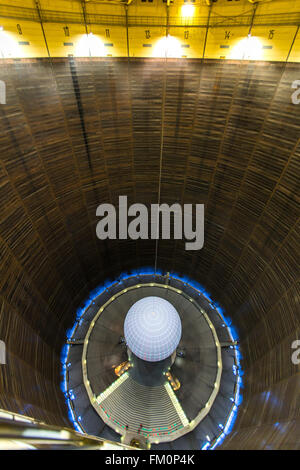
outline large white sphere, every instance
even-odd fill
[[[181,337],[182,331],[181,321],[177,311],[171,303],[159,297],[150,296],[152,297],[146,297],[136,302],[129,310],[125,319],[124,328],[124,334],[128,346],[135,355],[141,359],[153,362],[162,360],[170,356],[177,347]]]

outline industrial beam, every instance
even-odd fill
[[[202,59],[204,59],[205,53],[206,48],[207,40],[208,33],[210,20],[212,8],[212,3],[210,3],[209,6],[208,18],[207,19],[206,29],[204,43],[202,57]]]
[[[39,0],[35,0],[35,4],[38,14],[39,20],[41,27],[44,39],[44,40],[46,47],[48,55],[48,57],[50,57],[50,53],[46,37],[45,31],[44,29],[42,16],[40,4]]]

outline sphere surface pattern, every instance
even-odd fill
[[[151,296],[139,300],[130,308],[126,316],[124,324],[124,334],[128,346],[135,355],[141,359],[152,362],[163,360],[172,354],[177,347],[181,337],[182,331],[181,321],[177,311],[172,304],[163,298]]]

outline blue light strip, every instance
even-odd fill
[[[106,281],[91,292],[89,296],[79,308],[76,313],[76,320],[72,328],[67,331],[67,340],[71,340],[78,326],[82,321],[85,311],[97,297],[114,285],[120,284],[125,280],[134,277],[146,275],[161,276],[165,274],[160,270],[155,271],[150,267],[144,267],[130,272],[131,273],[123,272],[117,277],[117,281]],[[237,381],[235,389],[235,395],[233,401],[233,405],[229,416],[222,432],[213,443],[207,442],[203,445],[202,450],[212,450],[223,442],[226,436],[232,431],[237,415],[238,407],[242,401],[242,397],[240,390],[243,384],[241,378],[243,374],[240,363],[242,357],[238,347],[234,346],[236,364],[237,366],[236,373]],[[238,341],[238,337],[236,329],[232,326],[231,319],[224,316],[224,311],[217,302],[213,301],[203,286],[196,281],[186,276],[182,277],[175,273],[170,274],[170,278],[177,280],[185,284],[188,284],[205,297],[210,304],[218,313],[224,322],[229,332],[232,341]],[[68,407],[68,412],[69,418],[77,431],[83,433],[82,429],[78,422],[82,419],[80,416],[76,419],[75,415],[70,403],[70,392],[67,385],[67,363],[70,345],[65,344],[62,350],[61,355],[62,371],[63,379],[61,384],[61,388],[65,396]]]
[[[66,378],[67,362],[69,351],[70,346],[67,344],[66,343],[63,347],[61,354],[62,372],[63,380],[61,383],[61,389],[64,394],[68,393],[67,392],[67,382]]]
[[[74,426],[75,430],[81,433],[83,433],[83,431],[81,427],[79,426],[74,413],[70,404],[70,400],[67,400],[67,402],[69,410],[69,418],[72,422]]]
[[[212,450],[223,442],[226,436],[232,431],[237,415],[238,407],[242,401],[242,396],[240,392],[240,388],[242,387],[242,378],[243,372],[241,369],[241,359],[242,357],[238,347],[237,346],[233,346],[235,353],[235,359],[237,367],[236,371],[237,381],[235,389],[235,396],[233,400],[234,404],[223,431],[218,437],[212,446],[210,442],[207,442],[202,448],[202,450]],[[176,274],[171,276],[173,278],[188,284],[201,293],[209,302],[213,308],[217,310],[218,313],[224,322],[227,328],[231,338],[232,342],[238,341],[238,335],[236,329],[232,326],[231,319],[224,316],[224,311],[217,302],[213,301],[210,296],[200,284],[195,281],[190,279],[187,277],[182,278]]]
[[[228,418],[225,426],[222,433],[221,433],[210,448],[210,450],[213,450],[224,441],[225,438],[230,434],[232,430],[237,416],[238,408],[238,407],[242,401],[242,397],[240,393],[240,389],[242,385],[242,380],[240,375],[237,375],[237,381],[236,385],[235,390],[234,404],[231,410],[231,412]],[[235,345],[235,350],[238,351],[238,349]]]
[[[210,446],[210,442],[206,442],[201,449],[202,450],[208,450],[209,446]]]

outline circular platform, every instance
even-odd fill
[[[205,312],[195,300],[172,286],[152,283],[127,287],[111,297],[99,310],[91,323],[85,339],[83,353],[83,376],[88,395],[94,408],[101,418],[118,433],[125,434],[128,428],[134,432],[143,434],[151,442],[165,442],[172,441],[193,430],[208,413],[218,393],[222,370],[221,348],[214,326]],[[189,389],[192,398],[196,388],[198,397],[194,396],[194,403],[185,399],[181,405],[166,378],[164,385],[155,387],[143,386],[134,379],[130,369],[120,378],[115,377],[113,383],[104,388],[97,375],[103,351],[103,340],[108,341],[108,330],[118,328],[122,335],[125,318],[125,338],[126,336],[126,312],[133,312],[133,320],[137,321],[136,316],[141,314],[138,307],[146,303],[146,318],[153,309],[153,302],[148,300],[154,297],[156,306],[161,303],[164,307],[164,319],[174,320],[176,339],[181,339],[181,347],[189,350],[183,362],[179,360],[173,368],[185,388]],[[163,327],[163,336],[168,331],[167,322]],[[98,353],[99,365],[94,362]],[[166,357],[174,351],[172,347]],[[142,334],[140,330],[136,328],[137,333]],[[141,342],[145,339],[141,336]]]
[[[71,346],[69,357],[72,362],[69,369],[69,387],[73,396],[74,414],[80,418],[80,426],[87,432],[116,440],[127,432],[139,433],[152,443],[152,448],[179,448],[192,449],[201,448],[208,438],[212,441],[218,437],[226,425],[232,411],[237,384],[235,350],[231,343],[231,337],[219,313],[205,298],[200,292],[183,282],[175,279],[169,279],[168,286],[164,277],[145,276],[139,278],[135,277],[129,278],[111,287],[97,297],[85,312],[80,323],[74,333],[73,339],[84,340],[84,345],[78,343]],[[182,336],[177,349],[177,357],[171,369],[172,374],[180,381],[181,388],[174,392],[167,379],[164,384],[155,387],[150,387],[138,382],[129,368],[119,379],[114,372],[114,368],[128,359],[124,339],[124,321],[127,313],[136,302],[148,296],[155,296],[170,302],[178,312],[182,325]],[[79,363],[83,367],[79,371]]]

